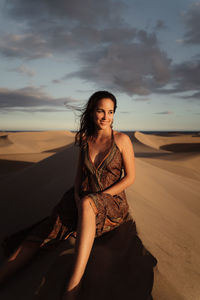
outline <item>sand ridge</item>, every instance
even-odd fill
[[[146,145],[156,149],[162,149],[174,152],[182,152],[183,146],[184,145],[188,145],[192,146],[192,144],[195,144],[195,148],[190,148],[191,150],[189,151],[196,150],[196,146],[200,147],[200,135],[194,134],[180,134],[170,135],[172,134],[167,135],[163,135],[145,134],[141,132],[136,131],[134,135],[140,142]],[[172,145],[177,145],[177,149],[174,147],[172,147]],[[173,150],[176,149],[176,151]]]
[[[10,133],[0,136],[0,154],[18,154],[25,153],[23,154],[32,153],[38,153],[46,151],[51,150],[64,146],[69,143],[69,139],[72,142],[74,139],[74,134],[68,131],[45,131],[43,132],[22,132]]]
[[[1,132],[0,137],[0,179],[5,177],[14,172],[17,172],[52,155],[64,149],[70,145],[74,143],[74,138],[75,134],[69,131],[63,131],[55,131],[33,132]]]

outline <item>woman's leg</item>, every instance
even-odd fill
[[[96,216],[92,207],[90,203],[90,198],[84,197],[80,202],[78,222],[77,233],[77,238],[75,248],[75,259],[73,271],[67,287],[66,292],[73,290],[79,283],[84,273],[94,241],[96,230]]]
[[[7,279],[23,266],[37,253],[40,246],[40,243],[36,242],[26,241],[20,245],[17,249],[3,264],[0,268],[0,284],[4,283]]]

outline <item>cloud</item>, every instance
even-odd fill
[[[164,21],[160,19],[159,20],[158,19],[154,28],[154,30],[165,30],[167,27]]]
[[[27,76],[32,77],[36,75],[36,73],[32,70],[24,65],[22,65],[16,68],[10,69],[10,71],[12,71],[27,75]]]
[[[62,82],[62,80],[60,79],[55,79],[51,81],[53,82],[51,83],[58,84]]]
[[[164,52],[159,49],[158,42],[155,33],[148,33],[143,30],[135,30],[133,38],[126,42],[112,42],[105,46],[100,48],[95,51],[85,51],[80,54],[81,60],[84,63],[80,70],[66,75],[65,79],[76,77],[93,82],[102,88],[112,89],[118,92],[123,92],[131,95],[135,94],[140,95],[147,95],[151,93],[153,88],[157,86],[163,87],[168,81],[170,76],[169,69],[171,61]]]
[[[64,109],[60,109],[53,107],[55,108],[50,108],[32,107],[27,108],[23,107],[17,107],[13,108],[9,107],[3,109],[3,113],[8,113],[13,112],[13,110],[16,112],[33,113],[38,113],[45,112],[49,113],[53,112],[51,113],[60,112],[64,112]]]
[[[78,78],[93,84],[97,89],[106,89],[116,92],[125,93],[130,96],[137,95],[142,96],[139,101],[145,101],[150,93],[165,94],[182,93],[186,91],[194,91],[193,98],[198,98],[200,90],[199,59],[195,58],[182,63],[173,65],[171,60],[165,51],[161,50],[159,41],[157,37],[157,31],[165,29],[166,25],[163,20],[158,19],[152,32],[136,28],[125,22],[124,15],[127,8],[124,1],[114,1],[110,0],[94,1],[86,0],[66,1],[62,0],[54,1],[48,0],[40,1],[14,0],[16,1],[7,0],[6,4],[5,13],[21,24],[21,31],[17,33],[5,33],[0,39],[0,53],[10,58],[17,58],[25,60],[37,59],[47,57],[51,58],[57,55],[74,59],[79,67],[78,71],[67,74],[63,77],[52,80],[53,84],[58,84],[73,77]],[[182,43],[199,43],[200,39],[200,6],[197,2],[182,16],[186,26],[186,33]],[[31,71],[25,68],[24,64],[14,70],[31,76]],[[165,87],[170,84],[170,89]]]
[[[166,115],[173,114],[173,112],[169,111],[164,111],[160,112],[156,112],[153,114],[157,114]]]
[[[150,99],[146,97],[141,97],[133,99],[135,101],[150,101]]]
[[[148,95],[157,87],[163,87],[168,81],[170,76],[169,69],[171,62],[166,53],[160,49],[160,45],[155,32],[149,32],[135,28],[125,22],[123,18],[126,7],[125,2],[108,0],[96,1],[85,0],[67,1],[62,0],[54,1],[46,0],[42,1],[38,0],[33,1],[21,0],[12,1],[7,0],[6,13],[11,17],[22,24],[23,31],[18,34],[5,34],[0,43],[0,53],[9,57],[14,57],[26,59],[36,59],[44,57],[50,57],[55,55],[72,56],[80,67],[78,71],[70,74],[66,74],[65,78],[56,79],[52,82],[58,83],[71,77],[77,77],[94,84],[97,88],[109,89],[131,95],[135,94],[140,95]],[[163,29],[165,26],[163,20],[157,20],[156,29]]]
[[[190,7],[187,12],[182,15],[183,21],[186,27],[186,32],[184,36],[184,40],[183,40],[185,44],[190,44],[199,45],[200,43],[200,29],[199,31],[200,25],[200,2],[194,2]]]
[[[125,1],[104,0],[100,1],[83,0],[62,0],[54,1],[48,0],[40,1],[14,0],[16,1],[7,0],[4,13],[19,24],[20,31],[16,33],[4,33],[0,38],[0,53],[6,57],[27,60],[46,58],[51,58],[57,55],[74,59],[79,67],[78,71],[66,74],[63,78],[54,79],[52,83],[57,84],[74,77],[87,81],[99,89],[107,89],[116,92],[125,93],[130,96],[135,95],[141,96],[140,101],[145,100],[150,93],[163,94],[171,94],[194,90],[194,97],[198,96],[199,90],[199,60],[197,59],[174,65],[165,51],[161,50],[159,41],[157,37],[157,32],[166,28],[164,20],[158,19],[152,32],[141,30],[126,23],[124,17],[127,9]],[[200,13],[200,6],[197,2],[182,16],[186,26],[185,43],[199,43]],[[14,70],[31,76],[31,71],[22,66]],[[165,89],[170,83],[171,89]],[[30,94],[27,99],[31,102]],[[19,99],[18,93],[15,99]]]
[[[78,52],[89,47],[96,47],[99,42],[103,42],[101,37],[105,34],[105,40],[110,38],[111,32],[107,31],[108,28],[118,26],[122,21],[120,16],[125,6],[123,2],[119,1],[105,0],[98,1],[84,0],[69,1],[61,0],[56,1],[46,0],[42,1],[38,0],[33,1],[19,0],[14,1],[7,0],[4,9],[4,13],[20,24],[22,32],[18,34],[4,34],[0,40],[0,52],[8,57],[20,57],[30,59],[34,59],[49,56],[56,52],[66,54],[66,52],[74,51]],[[115,40],[117,37],[117,33],[115,33]]]
[[[128,114],[132,113],[132,111],[120,111],[121,114]]]
[[[51,110],[56,109],[54,110],[61,109],[62,106],[64,111],[65,105],[76,102],[77,100],[70,97],[62,98],[53,98],[48,95],[44,92],[42,88],[37,88],[33,87],[29,86],[31,87],[27,87],[15,90],[6,89],[4,88],[0,88],[0,109],[3,110],[9,110],[14,109],[23,111],[27,110],[36,111],[46,111],[50,109]]]
[[[188,60],[172,66],[171,65],[170,73],[171,75],[168,88],[161,88],[155,87],[155,88],[154,92],[160,94],[182,94],[178,97],[184,99],[186,99],[194,98],[195,99],[200,99],[200,56],[196,56]],[[189,96],[185,94],[186,92],[190,92]]]
[[[200,60],[199,58],[195,58],[193,59],[173,66],[173,80],[175,84],[174,92],[193,91],[200,91]]]
[[[47,46],[46,48],[46,41],[39,35],[31,33],[20,34],[16,34],[6,33],[1,36],[0,43],[0,53],[7,57],[12,58],[34,59],[37,59],[43,57],[50,57],[53,55],[52,54]]]
[[[182,96],[182,98],[189,99],[193,99],[198,100],[196,99],[200,100],[200,91],[196,92],[194,92],[190,95],[184,96]]]
[[[117,16],[121,13],[125,6],[125,4],[121,1],[104,0],[98,1],[84,0],[84,2],[81,0],[66,0],[68,1],[62,0],[53,1],[49,0],[36,0],[32,1],[22,0],[15,0],[14,2],[11,0],[7,0],[6,11],[13,17],[21,21],[28,20],[32,24],[36,24],[36,21],[39,21],[45,25],[50,23],[54,24],[53,23],[59,19],[67,24],[72,22],[85,24],[88,25],[102,25],[102,18],[104,18],[104,24],[109,23],[115,20]]]

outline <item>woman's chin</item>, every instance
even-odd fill
[[[99,129],[106,129],[111,127],[110,124],[111,123],[107,123],[103,124],[105,123],[101,123],[98,125]]]

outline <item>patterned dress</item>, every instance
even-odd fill
[[[104,233],[112,230],[131,218],[128,212],[129,208],[124,190],[118,194],[113,196],[105,192],[103,194],[102,192],[120,180],[122,176],[123,166],[123,162],[121,153],[115,142],[114,137],[113,136],[111,148],[98,166],[96,167],[90,158],[88,143],[85,143],[81,150],[82,179],[79,194],[81,198],[87,195],[90,199],[90,203],[96,215],[96,237],[100,236]],[[47,243],[65,239],[76,230],[78,214],[74,198],[74,186],[65,193],[59,203],[54,208],[51,215],[35,226],[31,230],[25,240],[37,241],[41,242],[41,247]]]

